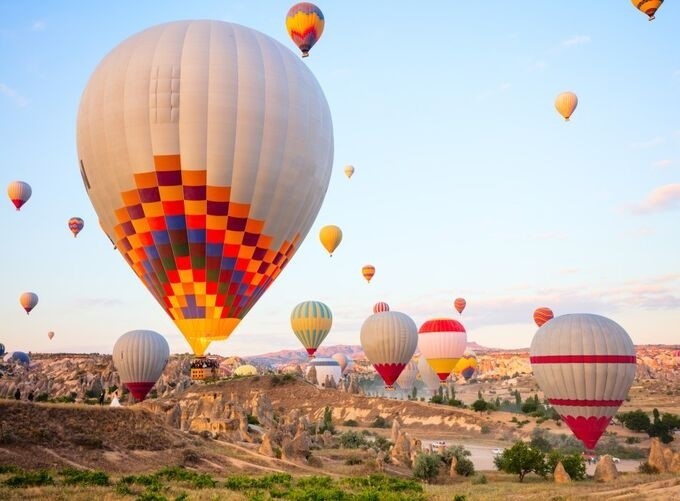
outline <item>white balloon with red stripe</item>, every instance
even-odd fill
[[[169,345],[163,336],[153,331],[147,330],[133,330],[120,337],[116,342],[113,349],[113,362],[119,373],[121,381],[137,400],[143,400],[161,375],[169,359]]]
[[[416,378],[418,373],[418,369],[417,362],[412,359],[406,366],[401,373],[397,379],[396,382],[400,389],[406,391],[411,392],[415,384]]]
[[[547,400],[556,410],[578,439],[582,441],[588,449],[593,449],[627,395],[636,373],[636,357],[633,342],[625,330],[617,323],[605,317],[592,314],[570,314],[557,317],[544,324],[535,334],[530,349],[530,359],[534,375]]]
[[[393,390],[395,382],[406,365],[411,359],[417,347],[418,341],[417,327],[414,321],[406,314],[394,311],[388,311],[371,315],[362,324],[360,334],[361,345],[366,356],[384,381],[386,389]]]

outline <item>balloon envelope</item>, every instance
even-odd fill
[[[49,331],[48,334],[47,333],[49,339],[52,340],[55,334],[53,331]]]
[[[344,375],[353,361],[344,353],[339,352],[334,354],[331,358],[337,361],[341,369],[341,373]]]
[[[327,378],[329,379],[329,383],[336,384],[339,382],[342,376],[342,370],[339,363],[334,358],[318,357],[309,362],[306,371],[307,376],[313,366],[316,371],[317,386],[320,388],[325,388]]]
[[[8,184],[7,193],[9,198],[15,206],[17,211],[26,203],[31,196],[32,192],[31,186],[27,183],[22,181],[14,181]]]
[[[319,235],[319,239],[324,247],[329,253],[332,257],[332,254],[341,242],[342,240],[342,230],[338,226],[332,225],[328,225],[321,228]]]
[[[30,364],[30,358],[28,354],[24,352],[18,351],[14,351],[9,360],[22,365],[27,366]]]
[[[361,345],[365,354],[385,383],[387,389],[393,389],[393,385],[400,374],[413,355],[418,343],[417,327],[412,319],[407,315],[400,312],[388,311],[369,316],[362,325],[360,333]]]
[[[444,383],[456,366],[465,351],[467,342],[467,336],[464,326],[456,320],[448,318],[438,318],[427,321],[420,327],[418,337],[418,344],[421,356],[425,358],[433,369],[438,375],[441,382]]]
[[[410,391],[413,389],[418,372],[417,363],[412,359],[406,366],[401,373],[397,379],[396,382],[400,389],[406,391]]]
[[[466,300],[463,298],[456,298],[454,302],[454,306],[458,313],[461,315],[466,306]]]
[[[533,318],[537,326],[540,327],[548,321],[555,317],[554,316],[553,312],[550,308],[546,307],[540,307],[535,310],[533,314]]]
[[[362,267],[362,274],[369,284],[371,280],[375,274],[375,267],[371,265],[366,265]]]
[[[663,0],[631,0],[631,3],[640,11],[648,16],[650,21],[654,20],[656,12],[663,2]]]
[[[238,367],[234,370],[234,375],[243,377],[248,376],[254,376],[258,374],[258,371],[256,367],[250,364],[245,364]]]
[[[348,165],[344,167],[344,172],[346,176],[346,177],[351,178],[355,171],[355,169],[352,165]]]
[[[0,343],[0,357],[4,355],[5,353],[5,348],[4,344]]]
[[[39,299],[36,293],[30,292],[22,293],[19,299],[20,305],[23,307],[28,315],[38,303]]]
[[[440,388],[441,382],[438,375],[432,368],[425,358],[422,355],[418,360],[418,371],[421,378],[427,389],[433,394]]]
[[[78,117],[77,139],[82,179],[104,230],[129,265],[181,331],[196,355],[202,355],[212,340],[225,340],[285,267],[307,235],[324,198],[332,170],[333,140],[330,110],[317,80],[304,64],[279,42],[252,29],[224,22],[203,20],[173,22],[152,27],[127,39],[106,56],[94,72],[82,96]]]
[[[121,381],[137,400],[143,400],[161,375],[169,359],[169,345],[163,336],[153,331],[147,330],[133,330],[121,336],[113,346],[113,362],[119,373]]]
[[[557,96],[555,102],[555,106],[559,114],[563,116],[566,121],[568,121],[576,108],[578,103],[578,99],[576,95],[572,92],[563,92]]]
[[[78,217],[74,217],[69,219],[68,224],[69,230],[73,233],[74,237],[77,237],[78,233],[83,229],[84,225],[84,221],[82,218]]]
[[[636,373],[636,357],[634,344],[622,327],[608,318],[591,314],[570,314],[556,317],[540,327],[534,336],[530,349],[530,360],[535,377],[547,400],[556,410],[578,439],[582,441],[588,449],[593,449],[627,395]]]
[[[311,357],[328,334],[332,326],[333,317],[330,308],[322,302],[316,301],[305,301],[295,306],[291,314],[291,327],[295,334],[307,351]]]
[[[389,311],[389,306],[387,303],[383,302],[377,302],[373,307],[373,314],[382,312]]]
[[[310,49],[318,40],[322,35],[325,23],[323,14],[317,6],[311,3],[303,2],[294,5],[288,12],[286,18],[286,28],[290,37],[301,51],[303,57],[307,57]]]

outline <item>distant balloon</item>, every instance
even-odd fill
[[[313,224],[325,196],[332,172],[333,134],[330,110],[321,88],[311,71],[278,41],[253,29],[222,21],[194,20],[165,23],[145,30],[120,43],[98,65],[83,92],[78,114],[77,137],[80,173],[102,228],[137,276],[177,326],[197,356],[201,356],[212,341],[226,340],[291,260]]]
[[[245,364],[236,368],[233,373],[236,376],[245,377],[250,376],[254,376],[258,375],[258,371],[256,367],[250,364]]]
[[[467,340],[467,336],[464,326],[456,320],[448,318],[437,318],[424,322],[418,332],[418,346],[422,357],[424,357],[437,374],[441,382],[445,383],[465,351]]]
[[[28,315],[38,303],[38,295],[32,292],[26,292],[20,295],[19,301],[21,306],[23,307]]]
[[[563,92],[557,96],[555,102],[555,106],[559,114],[563,116],[567,122],[578,104],[578,99],[576,95],[572,92]]]
[[[656,12],[663,2],[663,0],[631,0],[631,3],[640,11],[648,16],[650,21],[654,20]]]
[[[413,389],[418,372],[417,363],[412,359],[406,366],[401,373],[397,379],[396,382],[400,389],[410,392]]]
[[[339,352],[334,354],[331,358],[337,361],[341,369],[343,376],[347,371],[352,362],[352,361],[345,353]]]
[[[369,284],[372,278],[375,274],[375,267],[371,265],[366,265],[362,267],[362,274]]]
[[[466,349],[463,355],[459,361],[454,369],[454,372],[461,375],[465,380],[471,379],[477,369],[478,365],[476,355],[473,350]]]
[[[614,321],[598,315],[588,314],[569,314],[556,317],[540,327],[534,336],[530,349],[530,360],[534,375],[546,398],[570,428],[576,437],[582,441],[588,449],[593,449],[627,395],[636,373],[636,355],[633,343],[626,331]]]
[[[119,373],[121,381],[137,400],[143,400],[161,375],[169,359],[169,345],[163,336],[153,331],[147,330],[133,330],[120,337],[113,346],[113,362]]]
[[[418,360],[418,371],[421,379],[425,385],[428,390],[433,394],[438,391],[441,384],[439,377],[424,357],[420,356]]]
[[[49,331],[48,334],[47,333],[49,339],[52,340],[55,334],[53,331]]]
[[[314,367],[316,371],[317,386],[320,388],[326,387],[326,378],[332,379],[333,384],[337,384],[340,380],[342,376],[342,370],[339,363],[333,358],[319,357],[310,361],[307,367],[306,374],[308,375],[312,367]]]
[[[333,317],[329,307],[323,303],[318,301],[305,301],[295,306],[291,314],[290,320],[292,329],[299,340],[307,351],[310,357],[312,357],[331,329]]]
[[[32,192],[31,186],[27,183],[22,181],[12,181],[8,186],[7,190],[8,196],[16,208],[17,211],[28,201],[31,196]]]
[[[30,358],[28,354],[24,352],[18,351],[14,351],[10,357],[10,361],[26,366],[29,366],[30,362]]]
[[[354,166],[350,165],[348,165],[344,167],[344,174],[349,178],[351,178],[353,175],[355,171],[355,170]]]
[[[466,306],[466,300],[463,298],[456,298],[454,302],[454,306],[458,313],[462,315],[462,313],[464,310]]]
[[[360,334],[361,345],[365,354],[385,383],[387,389],[394,389],[393,385],[415,352],[418,342],[417,328],[415,322],[407,315],[401,312],[389,311],[369,316],[362,324]]]
[[[84,225],[84,221],[82,218],[78,217],[71,217],[68,222],[68,226],[70,230],[73,234],[75,239],[76,236],[77,238],[78,233],[83,229]]]
[[[547,307],[540,307],[535,310],[533,314],[533,318],[537,326],[540,327],[550,320],[554,317],[553,311]]]
[[[341,242],[342,240],[342,230],[338,226],[332,225],[328,225],[321,228],[319,235],[319,239],[324,247],[329,253],[332,257],[332,254]]]
[[[2,357],[5,353],[5,348],[4,344],[0,343],[0,357]]]
[[[323,14],[319,8],[314,4],[306,2],[295,4],[288,12],[286,18],[286,28],[290,37],[302,52],[302,57],[307,57],[311,48],[319,39],[323,32],[325,22]]]
[[[373,314],[388,311],[390,309],[388,304],[384,302],[377,302],[373,307]]]

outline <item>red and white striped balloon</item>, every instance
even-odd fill
[[[373,314],[377,313],[389,311],[389,309],[390,309],[388,304],[384,302],[377,302],[373,307]]]
[[[627,395],[636,373],[636,356],[633,342],[622,327],[610,319],[595,314],[569,314],[556,317],[547,322],[535,333],[530,349],[530,359],[535,378],[549,402],[556,410],[578,439],[582,441],[588,449],[593,449]]]

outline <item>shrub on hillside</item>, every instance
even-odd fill
[[[413,466],[413,473],[415,477],[426,482],[430,481],[438,475],[440,467],[443,465],[439,455],[431,453],[422,453],[417,456]]]

